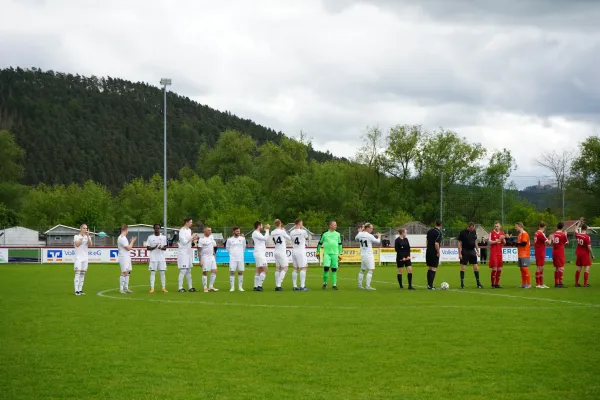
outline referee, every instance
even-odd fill
[[[460,232],[458,239],[458,250],[461,268],[460,273],[461,289],[464,289],[464,278],[466,265],[471,264],[473,268],[478,290],[483,288],[480,281],[478,263],[479,249],[477,239],[477,234],[475,230],[475,226],[473,222],[470,222],[467,228]]]
[[[435,228],[431,228],[427,233],[426,262],[428,269],[427,274],[428,290],[435,290],[434,281],[437,269],[439,265],[441,246],[442,233],[441,229],[442,223],[439,219],[435,223]]]

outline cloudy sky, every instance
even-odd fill
[[[0,0],[3,18],[0,28],[0,66],[37,67],[72,73],[116,76],[155,83],[164,76],[173,78],[172,90],[215,108],[232,112],[293,136],[303,131],[313,138],[314,146],[341,156],[352,156],[366,126],[378,125],[385,130],[396,124],[420,124],[431,129],[444,126],[491,149],[509,148],[520,166],[513,179],[522,187],[547,174],[534,165],[535,155],[543,151],[575,147],[580,140],[600,132],[600,3],[594,0],[419,0],[218,0]]]

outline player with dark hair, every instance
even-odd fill
[[[329,230],[324,232],[322,234],[316,249],[316,256],[320,258],[320,251],[323,247],[323,265],[324,269],[322,289],[326,291],[329,277],[329,271],[331,268],[332,276],[332,290],[338,290],[337,285],[337,271],[343,250],[342,246],[341,235],[336,231],[337,227],[336,221],[332,220],[329,224]]]
[[[464,283],[465,269],[468,264],[472,265],[478,289],[482,289],[483,287],[480,281],[480,276],[478,264],[479,249],[477,239],[477,235],[474,222],[470,222],[467,227],[467,228],[460,232],[458,239],[458,250],[461,268],[460,273],[461,289],[464,289]]]
[[[229,253],[230,289],[231,292],[235,291],[235,275],[238,274],[238,288],[240,292],[244,292],[243,285],[243,274],[245,269],[244,256],[244,252],[247,244],[245,237],[241,233],[240,227],[235,226],[232,230],[233,236],[227,239],[225,245],[226,249]]]
[[[253,252],[256,265],[256,270],[254,282],[254,291],[263,292],[263,285],[268,269],[268,264],[266,254],[266,244],[270,236],[269,229],[270,231],[270,225],[265,225],[264,227],[265,235],[262,234],[263,226],[260,221],[256,221],[254,224],[255,229],[252,235],[254,246]]]
[[[550,288],[544,284],[544,270],[546,255],[546,245],[551,245],[551,240],[547,238],[545,234],[546,224],[542,221],[540,221],[538,229],[534,235],[534,246],[536,265],[536,288],[543,289]]]
[[[529,234],[525,231],[524,226],[522,222],[516,222],[515,227],[518,233],[517,243],[516,244],[518,248],[518,264],[520,268],[521,276],[522,283],[520,287],[528,289],[531,288],[531,282],[529,268],[531,260],[530,243],[530,239]]]
[[[165,252],[167,248],[167,239],[161,232],[161,224],[154,224],[153,227],[154,233],[148,237],[146,244],[146,248],[149,253],[150,287],[150,293],[154,293],[155,280],[155,276],[157,269],[160,273],[160,277],[162,286],[162,292],[166,294],[166,283],[165,272],[167,268],[165,258]]]
[[[587,233],[588,227],[585,223],[582,223],[580,227],[580,232],[574,234],[577,243],[576,252],[576,265],[577,269],[575,279],[575,287],[581,287],[579,282],[582,268],[584,270],[584,287],[590,287],[589,282],[588,284],[590,267],[592,263],[591,259],[595,258],[592,250],[591,239]]]
[[[411,255],[410,244],[407,235],[407,230],[403,228],[398,229],[399,237],[395,239],[395,243],[394,245],[396,253],[397,277],[400,289],[403,289],[403,268],[406,268],[407,272],[408,285],[408,290],[416,290],[412,284],[412,276],[413,278],[412,270]]]
[[[569,243],[566,233],[564,231],[564,223],[560,221],[557,225],[557,231],[551,235],[551,239],[553,244],[553,253],[552,251],[553,264],[555,268],[555,288],[566,288],[563,283],[564,269],[566,257],[565,256],[565,245]]]
[[[427,233],[426,238],[426,264],[428,268],[427,275],[427,290],[435,290],[434,282],[437,269],[439,265],[441,246],[442,233],[441,229],[442,223],[439,219],[435,223],[435,227],[430,229]]]

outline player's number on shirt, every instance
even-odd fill
[[[577,243],[581,246],[584,246],[584,240],[582,239],[577,239]]]
[[[298,237],[296,237],[294,241],[295,246],[296,245],[300,245],[300,242]]]
[[[359,240],[361,248],[362,247],[368,247],[368,241],[364,240]]]
[[[554,237],[554,243],[559,244],[560,242],[560,238],[558,237]]]
[[[275,237],[277,238],[273,238],[275,244],[282,244],[282,240],[281,237]]]

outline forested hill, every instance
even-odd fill
[[[87,77],[50,71],[14,69],[0,69],[0,129],[7,129],[13,132],[19,145],[26,150],[25,177],[23,183],[32,184],[43,182],[47,184],[81,182],[91,179],[116,190],[135,177],[147,178],[162,170],[163,140],[163,94],[161,89],[145,83],[136,83],[116,78]],[[167,94],[168,131],[168,166],[170,178],[185,166],[195,167],[200,146],[205,144],[212,148],[224,130],[233,129],[248,134],[260,144],[269,141],[279,143],[283,134],[225,112],[218,111],[174,93]],[[333,159],[332,155],[309,148],[308,156],[318,161]]]

